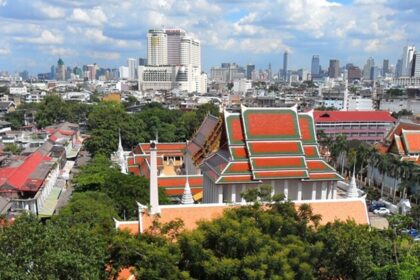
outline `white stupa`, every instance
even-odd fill
[[[351,179],[347,193],[347,198],[358,198],[359,196],[359,191],[357,187],[355,175],[355,165],[354,167],[353,174]]]
[[[187,160],[187,156],[184,161],[186,173],[186,181],[185,185],[184,190],[181,201],[182,204],[194,204],[194,201],[192,196],[191,189],[189,183],[188,171]]]

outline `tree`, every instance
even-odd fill
[[[10,225],[5,227],[0,230],[0,279],[10,280],[31,279],[105,279],[105,264],[107,253],[107,248],[105,240],[100,235],[96,235],[83,225],[69,225],[60,221],[54,222],[48,222],[44,225],[34,216],[23,214]]]
[[[106,238],[111,236],[115,231],[115,227],[113,218],[119,218],[115,207],[115,203],[106,193],[87,191],[87,192],[77,193],[79,192],[74,193],[72,198],[68,204],[63,208],[60,211],[58,215],[53,217],[53,220],[64,222],[70,226],[81,224],[85,225],[96,234],[102,235]]]
[[[144,123],[141,119],[137,119],[134,115],[130,115],[124,111],[123,105],[112,102],[101,102],[93,107],[88,119],[88,128],[90,131],[90,136],[86,142],[86,149],[92,154],[97,154],[102,153],[108,156],[117,149],[118,143],[118,131],[121,131],[122,143],[124,147],[130,148],[137,144],[146,140],[147,136]]]
[[[322,255],[317,265],[320,269],[318,272],[318,279],[367,279],[371,274],[374,267],[381,266],[392,262],[392,243],[387,237],[374,230],[370,230],[368,226],[357,226],[352,220],[345,223],[336,222],[320,228],[318,233],[316,239],[324,244]]]
[[[22,149],[20,147],[13,143],[12,144],[6,143],[3,149],[4,152],[9,152],[15,155],[19,155],[21,153]]]
[[[96,155],[88,165],[82,167],[80,172],[74,179],[76,192],[97,191],[101,192],[107,195],[112,201],[118,216],[127,219],[137,218],[137,207],[136,202],[139,202],[143,204],[148,204],[149,200],[149,182],[145,177],[128,174],[122,174],[118,168],[112,165],[111,161],[103,155]],[[165,204],[169,201],[165,194],[164,190],[160,187],[159,192],[159,201],[161,204]]]

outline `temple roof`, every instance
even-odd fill
[[[247,183],[257,183],[265,179],[288,179],[317,180],[341,180],[342,178],[335,170],[321,159],[318,149],[312,111],[305,113],[298,113],[295,107],[287,108],[248,108],[242,105],[240,113],[225,112],[222,135],[226,135],[227,141],[214,153],[206,158],[202,165],[203,173],[207,174],[216,184]]]
[[[355,221],[358,224],[369,224],[367,212],[366,204],[363,198],[354,198],[356,199],[334,200],[297,201],[294,204],[296,208],[305,203],[309,204],[313,208],[313,213],[321,215],[321,219],[320,224],[324,225],[338,220],[344,222],[350,219]],[[225,210],[235,207],[239,207],[241,205],[221,204],[196,204],[194,205],[164,205],[160,206],[161,211],[158,218],[160,223],[167,223],[176,219],[181,219],[184,223],[184,230],[194,230],[200,221],[209,221],[221,217]],[[116,225],[119,230],[127,231],[133,234],[138,234],[139,226],[137,221],[124,222],[122,221]],[[142,220],[143,224],[143,228],[146,232],[151,226],[155,217],[143,212]],[[340,209],[340,211],[333,211],[330,209]]]

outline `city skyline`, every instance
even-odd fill
[[[350,62],[362,67],[368,57],[372,56],[378,65],[384,59],[389,59],[390,64],[395,65],[401,57],[404,45],[420,45],[420,35],[414,30],[420,21],[416,16],[420,11],[420,4],[413,1],[373,1],[367,0],[345,1],[279,1],[275,4],[265,0],[254,4],[247,1],[213,1],[199,0],[192,3],[183,1],[157,1],[151,4],[145,1],[127,1],[122,4],[115,0],[95,1],[38,0],[28,3],[22,0],[7,1],[0,0],[0,35],[4,42],[0,48],[0,69],[11,71],[29,70],[33,74],[46,71],[61,57],[67,65],[81,65],[94,63],[106,67],[116,67],[126,64],[128,58],[147,57],[147,33],[149,29],[165,27],[170,28],[177,27],[185,29],[201,41],[203,69],[208,72],[210,68],[223,62],[236,62],[243,65],[250,63],[265,69],[270,62],[275,73],[282,68],[284,51],[289,53],[288,69],[306,68],[310,71],[312,55],[318,55],[323,69],[328,68],[329,59],[340,59],[340,67]]]

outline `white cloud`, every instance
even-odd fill
[[[95,59],[108,60],[118,60],[120,57],[120,53],[116,52],[107,52],[97,51],[93,51],[88,53],[88,56]]]
[[[29,43],[38,44],[62,44],[64,41],[63,36],[59,34],[56,34],[50,31],[46,30],[45,30],[37,37],[14,37],[17,42]]]
[[[9,45],[7,43],[6,45],[0,46],[0,55],[6,55],[10,54],[11,50]]]
[[[6,6],[7,2],[7,0],[0,0],[0,7],[2,7]]]
[[[106,15],[101,7],[95,7],[91,9],[87,9],[75,8],[73,11],[71,17],[70,15],[70,20],[87,24],[87,25],[91,25],[98,26],[103,25],[108,19]]]
[[[39,4],[37,8],[39,9],[39,11],[47,17],[53,19],[57,19],[65,17],[65,10],[61,8],[47,5],[43,4]]]
[[[68,48],[54,47],[50,47],[48,48],[43,48],[41,49],[43,52],[53,56],[66,57],[76,56],[79,54],[76,50]]]

